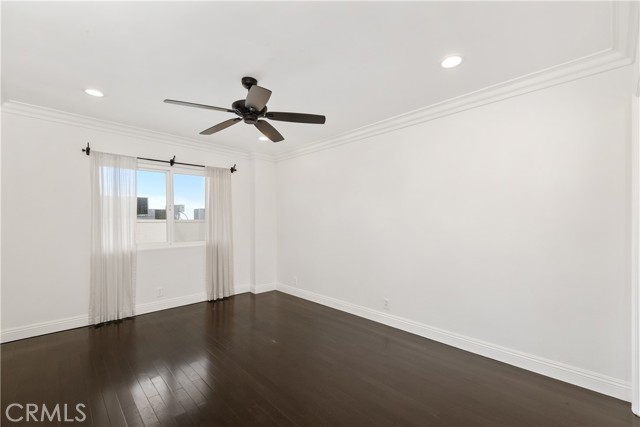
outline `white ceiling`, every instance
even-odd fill
[[[230,148],[277,155],[375,122],[610,48],[612,43],[612,4],[607,2],[193,2],[2,2],[2,99],[23,102],[181,136]],[[286,138],[278,144],[259,142],[257,128],[242,123],[211,136],[199,136],[200,131],[235,115],[225,113],[163,104],[162,99],[170,98],[225,107],[247,95],[239,80],[244,74],[256,77],[261,85],[273,91],[268,110],[326,114],[326,125],[271,122]],[[440,58],[458,52],[466,59],[460,67],[446,71],[439,66]],[[82,93],[86,87],[98,88],[107,94],[104,98],[93,98]]]

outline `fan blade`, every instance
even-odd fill
[[[201,104],[187,102],[168,99],[165,99],[164,102],[166,103],[185,106],[200,108],[212,110],[219,111],[234,113],[235,113],[235,111],[230,109],[212,106]]]
[[[324,124],[326,120],[326,117],[322,115],[318,115],[301,113],[279,112],[266,112],[265,117],[272,120],[302,123],[317,124]]]
[[[284,137],[269,123],[263,120],[258,120],[255,124],[259,131],[273,142],[278,142],[284,140]]]
[[[230,119],[213,126],[199,133],[202,135],[210,135],[217,132],[225,129],[237,123],[243,119],[240,118],[233,118],[235,119]]]
[[[246,107],[255,109],[258,112],[263,110],[267,103],[271,95],[271,91],[262,87],[253,84],[249,90],[245,103]]]

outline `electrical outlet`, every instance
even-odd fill
[[[297,276],[295,276],[293,277],[294,281],[294,286],[296,286],[297,288],[298,284],[298,280]]]
[[[157,297],[163,297],[164,295],[164,289],[163,287],[159,287],[156,289],[157,293]]]
[[[387,298],[383,298],[383,307],[385,310],[389,310],[389,299]]]

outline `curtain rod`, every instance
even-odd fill
[[[147,158],[137,157],[137,159],[164,163],[168,163],[172,166],[177,165],[181,165],[197,167],[207,167],[204,165],[192,164],[188,163],[176,162],[175,160],[176,156],[174,155],[172,159],[168,160],[163,160]],[[85,152],[88,157],[91,151],[89,143],[87,143],[87,147],[82,149],[82,152]],[[236,164],[235,164],[230,168],[230,172],[233,173],[237,171]]]

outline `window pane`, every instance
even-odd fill
[[[163,242],[167,242],[166,199],[166,174],[162,172],[137,170],[137,199],[138,201],[137,214],[136,243],[140,243]]]
[[[204,210],[205,202],[205,181],[203,176],[199,176],[183,174],[174,174],[174,217],[175,221],[174,228],[175,233],[174,238],[175,242],[196,241],[203,241],[205,234]]]

